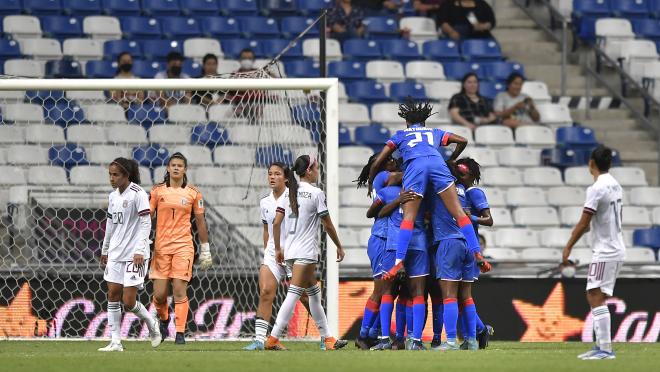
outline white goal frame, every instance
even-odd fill
[[[247,78],[239,79],[75,79],[43,79],[7,78],[0,80],[0,91],[60,90],[83,91],[144,90],[226,91],[265,90],[301,90],[305,91],[318,90],[325,92],[325,102],[326,158],[325,162],[326,176],[325,190],[327,198],[327,206],[335,226],[339,227],[338,137],[339,128],[338,117],[338,78],[315,78],[251,79]],[[331,239],[327,239],[326,262],[327,277],[324,283],[326,289],[327,319],[331,334],[338,335],[339,315],[338,317],[339,277],[338,264],[336,260],[336,247]]]

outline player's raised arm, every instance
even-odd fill
[[[456,146],[452,154],[448,160],[452,161],[456,160],[464,150],[468,144],[468,140],[461,136],[451,133],[447,133],[448,135],[445,145],[448,145],[453,143],[457,145]]]
[[[373,162],[370,169],[369,176],[369,195],[371,194],[374,180],[381,166],[392,154],[396,150],[396,145],[392,141],[388,141],[388,144],[384,146],[380,153]]]

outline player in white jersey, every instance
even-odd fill
[[[279,338],[292,316],[297,300],[306,292],[309,298],[309,308],[321,336],[321,350],[335,350],[346,346],[346,340],[337,340],[329,334],[326,315],[321,303],[321,290],[317,282],[315,272],[320,253],[319,240],[319,226],[322,222],[324,228],[337,247],[337,262],[343,260],[344,252],[326,206],[326,198],[322,190],[312,185],[318,181],[319,171],[316,159],[306,154],[297,158],[293,166],[288,182],[289,191],[279,200],[273,227],[273,235],[277,262],[286,264],[292,271],[292,279],[285,299],[280,308],[271,334],[266,341],[265,348],[271,350],[285,350],[284,346],[280,343]],[[284,220],[287,234],[283,248],[280,239]],[[294,172],[300,177],[300,183],[295,179]]]
[[[594,184],[587,189],[586,200],[581,218],[573,231],[563,252],[563,266],[574,265],[569,259],[573,246],[582,236],[586,232],[591,229],[593,250],[592,261],[589,266],[587,285],[587,300],[590,306],[593,317],[593,326],[596,338],[596,344],[593,349],[577,357],[581,359],[614,359],[616,354],[612,351],[611,336],[611,318],[606,302],[607,298],[613,295],[614,286],[625,257],[625,246],[621,229],[622,217],[622,200],[623,194],[621,186],[608,172],[611,166],[612,150],[602,145],[593,150],[589,164],[589,169],[595,180]]]
[[[278,201],[288,196],[284,194],[288,191],[286,186],[287,180],[290,176],[291,170],[281,162],[273,162],[268,169],[268,179],[271,192],[260,200],[260,215],[263,225],[264,256],[260,267],[259,278],[260,297],[255,320],[255,338],[252,343],[245,347],[244,350],[263,350],[269,327],[274,299],[279,285],[284,280],[291,277],[291,272],[286,265],[278,263],[275,256],[275,245],[273,237],[273,223],[275,219]],[[284,245],[286,238],[286,228],[281,232],[280,245]],[[300,301],[308,308],[307,297],[303,296]]]
[[[136,161],[118,157],[109,165],[109,179],[114,190],[109,196],[108,213],[100,263],[105,266],[104,277],[108,287],[108,324],[111,330],[111,341],[109,345],[98,350],[101,351],[123,351],[120,336],[122,312],[121,303],[148,326],[152,347],[157,347],[162,341],[157,321],[137,299],[137,289],[142,289],[150,258],[149,237],[151,225],[149,202],[146,192],[140,187],[139,167]]]

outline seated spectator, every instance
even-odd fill
[[[540,116],[531,97],[521,93],[521,89],[524,82],[523,76],[517,73],[512,73],[507,79],[507,91],[498,93],[494,101],[493,107],[496,114],[501,119],[503,124],[511,128],[515,128],[522,125],[538,123]]]
[[[256,56],[252,49],[247,48],[240,51],[239,58],[240,68],[235,72],[242,73],[254,71],[258,70],[255,66]]]
[[[237,117],[246,118],[252,124],[256,124],[262,115],[264,102],[267,96],[266,92],[261,90],[249,90],[245,91],[227,91],[224,99],[234,106],[234,112]],[[256,55],[253,50],[246,48],[240,52],[239,56],[240,68],[233,74],[238,78],[253,78],[266,77],[255,71],[259,70],[255,67]],[[239,74],[247,74],[242,76]],[[252,74],[248,73],[256,72]]]
[[[439,10],[442,4],[446,0],[415,0],[413,4],[415,10],[417,15],[432,18],[438,22],[439,18]]]
[[[364,13],[362,9],[353,5],[351,0],[337,0],[335,8],[329,12],[327,21],[328,27],[327,31],[332,38],[340,40],[343,40],[351,38],[362,38],[365,32],[365,27],[363,23]]]
[[[444,35],[456,41],[463,39],[482,38],[493,38],[490,31],[496,26],[495,17],[492,9],[489,4],[482,0],[446,0],[442,4],[438,12],[439,15],[438,22]]]
[[[191,77],[182,71],[182,67],[184,59],[183,55],[178,52],[170,52],[167,56],[167,70],[158,72],[155,77],[157,79],[178,79],[180,78],[187,79]],[[185,91],[161,91],[152,94],[152,99],[158,102],[159,105],[166,108],[179,103],[189,104],[193,93]]]
[[[111,91],[111,99],[116,102],[126,109],[133,103],[143,103],[145,96],[144,91]],[[133,59],[130,53],[126,52],[123,52],[118,55],[117,60],[118,68],[116,76],[115,74],[115,79],[138,79],[138,77],[132,73]]]
[[[462,80],[462,88],[460,92],[456,94],[450,99],[449,108],[449,113],[453,123],[463,125],[473,130],[478,126],[493,123],[497,120],[497,116],[495,115],[489,102],[479,94],[479,82],[476,73],[467,73]]]
[[[354,0],[353,5],[357,7],[362,9],[366,14],[375,16],[382,15],[396,14],[399,10],[403,4],[401,0]]]
[[[209,53],[204,56],[202,62],[202,74],[199,78],[212,78],[217,76],[218,62],[217,57],[213,54]],[[217,103],[221,100],[217,91],[195,91],[191,99],[193,103],[197,104],[201,104],[208,107],[213,104]]]

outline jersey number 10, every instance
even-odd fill
[[[409,133],[405,135],[408,136],[414,136],[415,138],[409,141],[408,144],[409,147],[414,147],[425,139],[423,139],[424,135],[426,137],[426,141],[430,146],[434,146],[433,132],[422,132],[424,133],[416,132],[412,132],[414,133]]]

